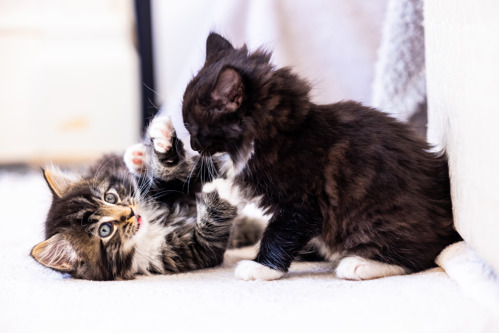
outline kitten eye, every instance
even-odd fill
[[[106,238],[106,237],[110,236],[113,231],[113,224],[109,222],[108,222],[100,225],[98,232],[99,232],[99,236],[102,238]]]
[[[114,204],[118,202],[118,196],[114,193],[109,192],[105,194],[104,199],[107,203]]]

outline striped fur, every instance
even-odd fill
[[[41,264],[61,272],[67,273],[76,278],[95,280],[108,280],[131,279],[138,274],[168,274],[216,266],[222,262],[237,211],[230,203],[220,198],[216,191],[207,193],[201,192],[201,180],[208,179],[201,167],[194,165],[184,151],[182,145],[171,130],[169,139],[171,144],[166,151],[157,151],[149,134],[142,151],[142,166],[133,170],[135,175],[129,172],[121,156],[108,155],[84,172],[77,174],[64,172],[54,167],[44,170],[44,175],[53,194],[53,200],[45,224],[46,240],[35,246],[30,254]]]

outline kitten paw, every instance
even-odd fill
[[[282,277],[285,273],[281,271],[270,268],[254,261],[248,260],[243,260],[239,262],[236,268],[235,273],[236,278],[247,281],[252,280],[260,280],[269,281],[278,279]]]
[[[396,275],[399,275],[407,273],[403,267],[380,262],[355,256],[349,256],[351,257],[346,257],[341,260],[336,269],[336,276],[343,279],[360,281]]]
[[[154,150],[158,153],[166,153],[172,146],[172,140],[174,132],[173,124],[168,116],[158,116],[153,119],[148,129],[148,134],[153,144]]]
[[[136,175],[142,175],[146,171],[147,159],[146,147],[143,143],[139,143],[132,146],[127,149],[124,155],[124,161],[126,165],[130,172]]]
[[[232,183],[225,179],[217,178],[211,182],[204,185],[202,191],[205,193],[217,192],[220,198],[229,202],[233,206],[240,208],[244,207],[244,200],[242,200],[241,196],[237,188]]]

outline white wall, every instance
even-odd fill
[[[13,163],[55,160],[62,161],[83,160],[100,156],[102,152],[122,150],[139,139],[140,121],[138,59],[133,43],[133,21],[132,2],[119,0],[43,0],[1,0],[0,8],[0,163]]]
[[[499,81],[499,3],[495,0],[463,0],[458,2],[451,0],[425,1],[425,17],[427,80],[429,115],[429,140],[441,147],[446,147],[449,157],[453,201],[456,226],[463,238],[467,241],[499,272],[499,132],[499,105],[498,101]]]

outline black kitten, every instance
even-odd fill
[[[264,235],[255,261],[240,262],[235,275],[243,279],[277,279],[287,271],[291,262],[305,246],[312,244],[328,259],[339,262],[336,272],[339,277],[350,279],[368,279],[417,271],[434,266],[434,259],[444,247],[460,238],[453,227],[448,168],[445,156],[431,153],[428,144],[417,137],[409,128],[383,113],[354,102],[344,102],[328,105],[316,105],[309,100],[310,85],[287,68],[275,68],[270,62],[270,54],[262,50],[251,53],[244,47],[236,49],[222,37],[212,32],[207,39],[205,65],[186,87],[183,105],[184,122],[191,135],[191,146],[203,155],[229,154],[226,171],[247,197],[257,197],[261,206],[273,215]]]

